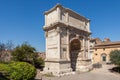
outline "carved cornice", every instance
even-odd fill
[[[86,32],[88,36],[89,35],[92,33],[81,29],[79,29],[74,26],[70,25],[66,23],[60,22],[61,21],[57,22],[56,22],[50,25],[46,26],[43,27],[43,30],[46,31],[47,31],[54,28],[59,27],[64,27],[62,26],[69,28],[77,29],[77,30],[81,31],[86,34]]]
[[[65,59],[46,59],[45,62],[49,62],[60,63],[70,63],[70,61]]]

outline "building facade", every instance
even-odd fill
[[[0,62],[10,62],[12,57],[11,52],[12,51],[6,50],[2,50],[4,51],[0,51]]]
[[[110,62],[110,58],[109,55],[112,50],[120,50],[120,41],[112,42],[112,40],[111,42],[109,38],[105,38],[104,41],[103,41],[98,38],[94,38],[96,39],[91,39],[91,45],[92,43],[91,48],[92,54],[91,52],[92,56],[92,59],[93,63],[109,63]]]
[[[69,73],[75,71],[87,71],[91,68],[91,64],[89,52],[90,51],[89,44],[91,31],[90,33],[90,20],[69,9],[67,8],[65,8],[59,4],[57,5],[51,9],[49,11],[45,12],[45,24],[43,28],[44,28],[46,40],[46,54],[45,65],[44,72],[49,73],[51,73],[55,75],[61,75],[65,73]]]

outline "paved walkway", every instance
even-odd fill
[[[42,80],[120,80],[120,74],[111,73],[108,69],[110,69],[114,66],[112,65],[103,65],[103,67],[99,69],[95,69],[89,72],[77,74],[65,76],[59,77],[42,77]]]

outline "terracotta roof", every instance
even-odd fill
[[[120,47],[120,41],[115,41],[117,42],[104,42],[97,44],[95,44],[94,48],[116,48]]]
[[[105,46],[110,45],[120,45],[120,41],[115,41],[117,42],[102,42],[94,45],[96,46],[107,45]]]
[[[109,38],[105,38],[103,41],[99,38],[91,38],[92,39],[89,41],[94,41],[95,43],[94,47],[92,48],[109,48],[120,47],[120,41],[117,41],[111,42]]]

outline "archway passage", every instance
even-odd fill
[[[80,41],[77,39],[75,39],[71,41],[70,46],[70,55],[71,63],[71,67],[73,71],[76,71],[76,67],[78,55],[80,51]]]

